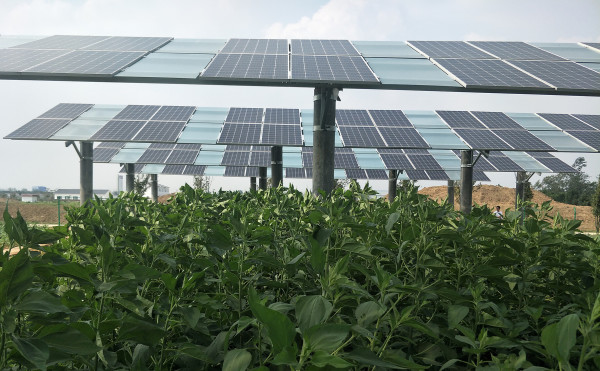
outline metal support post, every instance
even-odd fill
[[[461,175],[460,198],[460,209],[463,213],[467,214],[471,214],[472,204],[472,198],[473,176],[473,150],[461,150]]]
[[[388,200],[390,203],[394,201],[397,195],[397,170],[389,170],[388,191]]]
[[[256,177],[250,177],[250,190],[252,191],[256,191],[257,189]]]
[[[283,169],[282,162],[283,164],[282,155],[282,146],[272,146],[271,149],[271,175],[272,187],[276,188],[283,185]]]
[[[125,164],[126,176],[126,192],[132,192],[134,189],[134,164]]]
[[[447,186],[448,198],[447,197],[448,203],[450,203],[451,204],[453,209],[454,209],[454,198],[455,200],[454,193],[454,181],[452,180],[448,180]]]
[[[151,197],[154,202],[158,202],[158,185],[157,174],[151,174],[150,177],[150,183],[151,193]]]
[[[516,179],[515,200],[515,209],[518,209],[519,203],[524,201],[524,187],[526,180],[527,182],[526,178],[527,174],[524,172],[517,172],[516,175]]]
[[[259,167],[259,189],[262,190],[266,190],[267,188],[267,168],[265,167]]]
[[[324,191],[328,196],[334,188],[334,159],[335,137],[335,119],[336,103],[339,93],[339,89],[327,87],[318,87],[314,89],[314,117],[313,146],[313,170],[312,174],[313,188],[313,194],[317,195],[320,191]]]
[[[84,205],[93,199],[93,142],[83,142],[83,141],[79,143],[81,148],[80,153],[80,203],[82,206]]]

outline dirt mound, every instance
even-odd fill
[[[507,208],[514,209],[515,193],[515,189],[505,187],[490,185],[478,185],[473,187],[473,203],[481,205],[486,204],[491,208],[499,205],[504,213]],[[575,209],[577,219],[582,221],[580,229],[584,231],[595,231],[594,220],[591,206],[578,206],[552,201],[551,205],[554,209],[548,214],[553,216],[558,212],[562,216],[568,219],[573,219]],[[447,186],[437,186],[419,189],[419,193],[428,195],[432,199],[440,201],[447,197]],[[533,190],[533,197],[532,202],[539,204],[552,199],[538,191]],[[458,195],[455,195],[455,207],[458,208]]]
[[[158,197],[158,202],[161,203],[169,203],[169,199],[177,194],[178,193],[173,193],[164,195]]]
[[[14,218],[19,210],[25,221],[29,224],[58,224],[58,205],[54,202],[45,202],[29,203],[11,199],[8,202],[8,208],[9,214]],[[64,207],[66,202],[61,202],[61,223],[65,222],[64,217],[66,213]],[[0,199],[0,205],[3,213],[7,204],[5,199]],[[72,205],[78,206],[80,202],[74,202],[70,203],[66,203],[67,206]]]

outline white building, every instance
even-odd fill
[[[158,196],[160,196],[165,195],[170,193],[170,189],[169,187],[164,185],[158,184]]]
[[[80,200],[80,189],[59,189],[54,192],[55,199],[59,197],[64,200]],[[109,198],[110,190],[93,190],[94,195],[103,200]]]
[[[39,195],[35,194],[22,194],[21,197],[22,202],[38,202],[39,198]]]

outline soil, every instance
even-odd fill
[[[30,203],[18,201],[11,198],[8,202],[8,208],[9,214],[14,218],[19,210],[25,221],[29,224],[35,224],[54,225],[58,224],[58,208],[56,202],[44,202]],[[65,206],[79,206],[79,201],[69,202],[61,201],[61,222],[65,222]],[[7,199],[0,198],[0,202],[1,212],[3,213],[7,203]]]
[[[514,211],[515,189],[505,187],[490,185],[477,185],[473,187],[473,203],[480,205],[487,204],[490,208],[494,208],[499,205],[503,213],[509,208]],[[550,205],[554,208],[548,214],[553,217],[557,212],[563,217],[567,219],[573,219],[574,215],[574,209],[576,209],[576,218],[583,221],[579,229],[583,231],[595,231],[594,220],[591,206],[578,206],[552,201]],[[437,186],[419,189],[419,193],[428,195],[432,199],[440,201],[444,200],[447,196],[447,186]],[[538,191],[533,190],[533,197],[532,202],[539,205],[546,201],[551,200],[551,198]],[[459,202],[458,195],[455,195],[455,208],[459,208]]]

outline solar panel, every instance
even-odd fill
[[[358,163],[354,154],[342,153],[335,153],[334,156],[334,168],[339,169],[354,169],[359,168],[359,167]]]
[[[416,48],[425,55],[431,58],[452,58],[475,59],[493,59],[496,58],[470,45],[463,41],[409,41],[409,44]]]
[[[338,126],[341,138],[345,146],[350,147],[365,147],[370,148],[385,147],[385,143],[378,132],[377,128],[373,127],[358,127]]]
[[[246,172],[246,168],[245,167],[231,166],[227,166],[225,170],[224,175],[226,177],[245,177]]]
[[[432,155],[408,155],[409,160],[411,161],[415,169],[430,170],[442,170],[442,168],[438,162],[434,158]]]
[[[198,156],[198,151],[180,150],[173,150],[165,162],[167,164],[193,164]]]
[[[153,142],[157,141],[164,142],[175,142],[185,126],[185,122],[175,121],[148,121],[133,139],[133,141],[144,142]]]
[[[426,149],[402,149],[404,150],[399,150],[406,154],[413,154],[428,155],[431,153]]]
[[[490,181],[489,177],[483,172],[479,171],[473,171],[472,177],[473,179],[473,181]]]
[[[367,172],[363,169],[345,169],[347,177],[347,178],[352,179],[368,179]]]
[[[445,171],[441,170],[427,170],[426,172],[429,177],[430,180],[448,180],[450,179]]]
[[[498,171],[503,172],[522,171],[526,171],[522,167],[506,156],[490,155],[488,158],[488,160]]]
[[[248,166],[250,156],[250,152],[228,152],[226,151],[222,159],[221,164],[223,166]]]
[[[113,118],[116,120],[148,120],[159,110],[160,106],[146,105],[128,105]]]
[[[405,154],[404,150],[400,149],[392,148],[380,148],[376,150],[381,154],[385,153],[392,154]]]
[[[581,43],[583,44],[596,49],[599,51],[600,51],[600,43],[588,42],[584,42],[586,43]]]
[[[558,173],[572,173],[577,172],[577,170],[568,165],[559,159],[554,157],[535,157],[536,160],[541,163],[553,172]]]
[[[475,149],[484,150],[508,150],[512,149],[509,145],[504,142],[490,130],[457,129],[453,130],[471,147]]]
[[[469,43],[478,47],[499,58],[507,60],[532,60],[555,61],[566,60],[563,58],[523,42],[482,41],[470,41]]]
[[[93,150],[93,162],[104,163],[106,163],[110,161],[114,155],[115,155],[119,152],[119,148],[102,148],[104,147],[98,148],[98,147]]]
[[[494,172],[498,170],[484,157],[482,155],[477,161],[475,164],[473,168],[480,171],[492,171]],[[460,157],[460,152],[458,155],[459,159]]]
[[[206,166],[200,165],[187,165],[183,171],[183,175],[187,175],[200,176],[204,175],[205,169],[206,171]]]
[[[251,151],[256,152],[266,152],[270,153],[271,151],[271,147],[269,146],[265,146],[255,145],[253,146],[249,146],[251,147]]]
[[[134,164],[132,173],[135,174],[141,173],[141,172],[146,165],[147,164]],[[121,167],[120,173],[125,173],[127,172],[125,166]]]
[[[412,180],[429,180],[429,176],[427,174],[424,170],[406,170],[404,173]]]
[[[369,112],[374,121],[377,126],[406,127],[413,127],[412,123],[411,123],[401,110],[369,110]]]
[[[600,73],[573,62],[528,61],[510,61],[514,65],[558,88],[582,90],[600,90]]]
[[[263,129],[261,143],[259,144],[274,145],[288,145],[297,146],[302,145],[302,137],[301,126],[297,125],[264,124]]]
[[[374,126],[374,124],[366,110],[340,109],[335,111],[336,117],[336,121],[339,126]]]
[[[406,155],[402,154],[380,154],[381,157],[387,169],[404,170],[411,169],[415,169],[411,163]]]
[[[578,139],[582,142],[599,151],[600,151],[600,131],[568,131],[567,133]]]
[[[125,143],[121,142],[102,142],[95,148],[115,148],[120,149],[124,147],[125,145]]]
[[[62,74],[108,75],[114,75],[143,57],[144,53],[135,52],[97,51],[77,50],[29,68],[23,72]]]
[[[161,174],[172,175],[181,175],[185,169],[186,165],[166,165],[163,170]]]
[[[551,151],[556,150],[546,143],[541,140],[531,133],[526,130],[520,129],[522,130],[493,130],[491,131],[507,143],[513,148],[517,150],[530,150]]]
[[[54,35],[12,47],[12,48],[27,49],[65,49],[69,50],[80,49],[106,39],[110,36],[92,36],[70,35]]]
[[[312,170],[312,166],[311,168],[307,168],[305,169],[306,173],[306,178],[310,179],[311,177],[312,179],[312,174],[313,174]]]
[[[237,144],[259,144],[261,132],[261,125],[253,124],[235,124],[225,123],[223,127],[217,143],[222,144],[234,143]]]
[[[264,123],[284,124],[295,125],[301,125],[300,114],[300,110],[296,109],[269,108],[268,108],[266,108],[265,112]]]
[[[66,119],[34,119],[11,133],[4,138],[9,139],[47,139],[53,135],[69,123],[72,120]]]
[[[597,129],[598,130],[600,130],[600,115],[585,115],[581,114],[579,115],[572,115],[574,116],[578,119]]]
[[[252,146],[246,145],[227,145],[226,147],[226,151],[230,152],[237,151],[248,152],[252,150]]]
[[[180,143],[175,146],[174,149],[180,150],[184,150],[197,151],[201,150],[202,146],[201,144],[188,144]]]
[[[388,179],[388,175],[385,170],[377,169],[366,169],[366,172],[369,179],[376,180],[381,180]]]
[[[242,79],[263,79],[288,80],[288,55],[238,54],[217,54],[201,75],[204,78],[208,77]]]
[[[499,87],[522,88],[539,88],[550,89],[551,87],[521,71],[500,60],[477,60],[455,59],[436,59],[435,61],[444,69],[457,78],[467,87]]]
[[[308,167],[312,168],[313,164],[313,152],[304,152],[303,150],[302,155],[303,167],[308,168]]]
[[[248,177],[258,177],[260,176],[259,172],[259,168],[255,167],[247,167],[246,169],[245,176]]]
[[[196,107],[190,106],[162,106],[151,119],[155,121],[182,121],[187,122],[195,111]]]
[[[467,111],[436,111],[441,118],[452,128],[464,128],[485,129],[485,126],[472,115]]]
[[[524,128],[505,114],[501,112],[482,112],[475,111],[470,112],[488,127],[488,128],[493,129],[518,129],[522,130]]]
[[[105,51],[140,51],[145,52],[152,51],[164,45],[169,42],[172,38],[160,37],[127,37],[115,36],[92,44],[83,48],[88,50]]]
[[[327,81],[370,82],[377,83],[378,81],[362,57],[333,56],[292,55],[291,64],[291,78],[295,80]]]
[[[144,125],[147,121],[133,121],[111,120],[90,138],[93,141],[113,140],[122,141],[130,141]]]
[[[269,166],[271,163],[271,153],[269,152],[251,152],[249,164],[250,166],[265,167]]]
[[[169,150],[147,149],[137,161],[137,163],[163,164],[172,151]]]
[[[292,55],[308,55],[313,56],[317,55],[340,56],[359,56],[360,54],[348,40],[319,40],[297,39],[293,39],[291,42],[291,49]]]
[[[71,119],[71,120],[76,118],[89,109],[94,106],[91,104],[71,104],[61,103],[39,116],[38,118],[50,118]]]
[[[232,123],[262,123],[263,119],[263,108],[242,108],[232,107],[229,111],[225,122]]]
[[[170,143],[151,143],[148,149],[158,149],[169,150],[173,149],[177,146],[183,145],[185,144],[178,144],[178,145]]]
[[[0,49],[0,71],[7,72],[21,72],[38,65],[58,57],[68,54],[70,52],[63,50],[40,50],[18,49]]]
[[[538,115],[563,130],[576,130],[591,131],[595,130],[595,128],[585,123],[570,115],[566,114],[556,114],[540,113]]]
[[[400,127],[399,128],[393,127],[379,127],[380,132],[387,145],[391,147],[414,148],[429,148],[429,146],[418,132],[414,128]]]
[[[289,178],[304,179],[308,177],[304,168],[286,168],[286,177]]]
[[[285,39],[242,39],[234,38],[229,40],[223,48],[220,53],[265,54],[288,54],[288,41]]]

